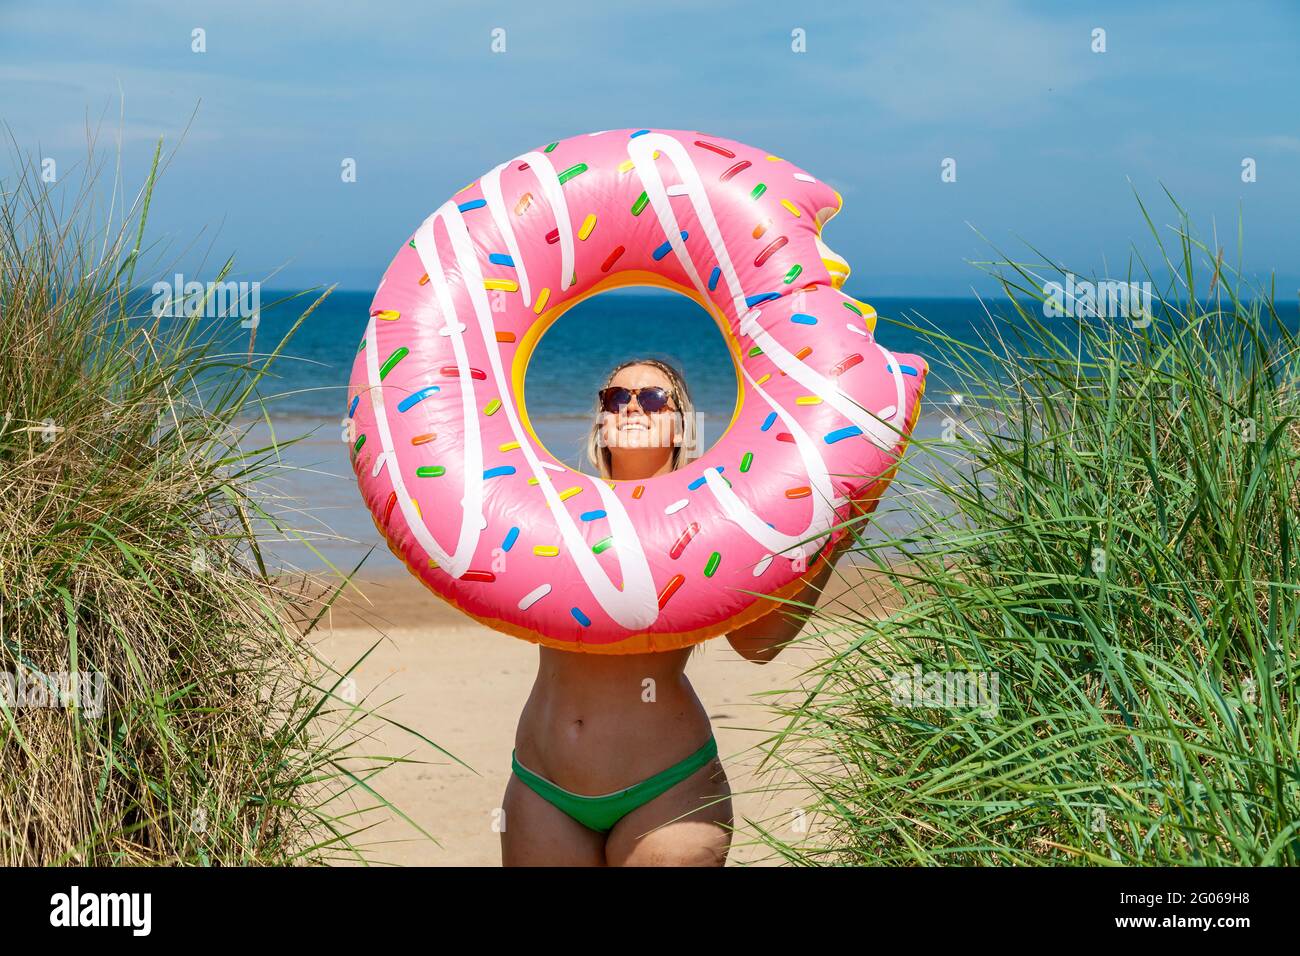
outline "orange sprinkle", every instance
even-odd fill
[[[771,219],[765,219],[757,224],[754,229],[752,235],[756,239],[761,238],[772,224]]]
[[[427,273],[424,273],[420,278],[417,283],[421,286],[427,285],[429,281],[429,277]]]
[[[514,213],[518,216],[522,216],[531,204],[533,194],[525,192],[520,198],[516,204]]]
[[[425,433],[411,437],[411,444],[418,446],[433,441],[436,437],[436,433]]]
[[[790,499],[796,499],[811,496],[811,488],[808,486],[801,486],[788,489],[785,492],[785,496]]]
[[[637,485],[634,489],[631,496],[635,499],[640,499],[644,491],[644,485]]]
[[[512,343],[516,341],[516,335],[512,332],[507,332],[497,331],[495,334],[497,341],[503,343]]]

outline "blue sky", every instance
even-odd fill
[[[855,267],[849,288],[857,295],[952,295],[986,287],[968,261],[991,258],[986,239],[1017,256],[1025,239],[1081,273],[1116,274],[1145,229],[1131,191],[1135,186],[1164,223],[1173,221],[1159,184],[1169,187],[1207,236],[1215,225],[1231,254],[1240,213],[1244,218],[1248,267],[1279,274],[1279,292],[1293,298],[1300,279],[1300,3],[981,3],[968,9],[919,3],[633,2],[338,2],[334,0],[28,3],[0,0],[0,116],[24,153],[56,159],[60,176],[73,177],[92,125],[109,157],[121,139],[126,187],[138,188],[157,135],[173,147],[194,113],[187,137],[168,166],[152,211],[151,231],[188,270],[204,252],[210,269],[235,254],[238,276],[278,286],[338,282],[345,288],[372,288],[410,230],[449,195],[495,164],[557,138],[612,127],[694,128],[751,143],[797,162],[841,190],[847,204],[824,238]],[[357,160],[357,183],[341,182],[342,158]],[[491,30],[506,29],[506,53],[491,53]],[[1241,182],[1242,158],[1256,159],[1257,182]],[[957,182],[940,182],[945,157],[957,160]],[[207,53],[191,52],[191,30],[206,32]],[[795,28],[806,31],[807,53],[790,49]],[[1091,51],[1096,27],[1106,30],[1106,53]],[[4,151],[0,176],[13,171],[13,153]]]

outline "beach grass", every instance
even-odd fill
[[[327,293],[305,300],[301,317],[269,353],[255,352],[250,329],[235,319],[210,321],[202,308],[182,317],[158,317],[143,296],[146,223],[162,156],[160,143],[147,179],[129,203],[119,178],[106,187],[98,165],[60,185],[44,182],[38,164],[18,153],[0,199],[0,700],[0,863],[8,865],[277,865],[369,860],[356,816],[373,807],[401,816],[376,789],[375,775],[397,758],[358,756],[356,746],[374,713],[350,691],[353,672],[335,673],[314,655],[306,638],[342,588],[291,587],[266,562],[259,538],[266,529],[293,534],[262,493],[291,437],[249,448],[235,418],[270,419],[259,389],[293,334]],[[221,282],[233,267],[228,260],[213,278]]]
[[[1235,255],[1197,237],[1189,217],[1170,197],[1170,225],[1158,226],[1139,199],[1150,254],[1135,249],[1124,281],[1150,282],[1152,308],[1126,315],[1050,315],[1048,282],[1072,283],[1068,270],[1035,251],[1031,265],[1002,256],[983,266],[1003,284],[980,341],[956,341],[915,315],[893,318],[923,336],[933,372],[923,417],[939,418],[940,437],[914,443],[883,507],[907,510],[906,531],[855,530],[855,557],[889,593],[881,618],[821,611],[807,637],[824,649],[805,694],[781,696],[782,730],[769,742],[768,765],[785,769],[777,778],[812,791],[803,826],[773,820],[758,824],[759,838],[794,865],[1295,865],[1300,862],[1300,707],[1296,701],[1297,637],[1300,627],[1300,380],[1294,314],[1280,314],[1274,289],[1252,283]]]

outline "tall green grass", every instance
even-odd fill
[[[858,536],[857,559],[873,568],[860,587],[884,588],[888,610],[879,621],[864,613],[821,613],[813,626],[827,653],[810,675],[814,689],[781,707],[788,721],[770,754],[815,794],[808,838],[778,826],[762,828],[763,840],[793,863],[916,865],[955,864],[1295,865],[1300,862],[1300,708],[1295,697],[1300,622],[1300,380],[1293,315],[1278,315],[1272,289],[1253,289],[1218,249],[1196,238],[1185,212],[1174,205],[1175,225],[1157,228],[1143,207],[1157,253],[1149,265],[1135,249],[1128,279],[1151,281],[1157,299],[1151,317],[1047,317],[1041,303],[1047,281],[1066,282],[1065,269],[1048,262],[986,264],[1006,295],[990,307],[989,334],[977,342],[956,341],[915,317],[902,322],[923,335],[935,373],[924,414],[947,434],[913,445],[886,505],[909,510],[915,529],[888,537],[875,531]],[[908,696],[898,677],[920,667],[924,690],[965,671],[982,676],[998,693],[977,697]]]
[[[344,794],[398,813],[375,791],[371,779],[389,758],[358,758],[355,748],[366,709],[337,691],[344,678],[315,658],[306,638],[337,593],[287,586],[267,565],[254,526],[293,532],[265,508],[262,487],[290,440],[250,448],[236,418],[267,414],[257,390],[317,299],[269,355],[258,355],[236,319],[156,318],[138,292],[147,216],[161,155],[158,151],[144,187],[129,205],[118,181],[105,191],[95,170],[67,186],[44,183],[32,162],[19,154],[0,197],[0,673],[11,686],[50,687],[59,706],[39,706],[41,697],[0,694],[0,864],[285,864],[367,859]],[[59,673],[88,675],[90,690],[103,679],[102,710],[58,700]]]

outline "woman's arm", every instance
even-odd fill
[[[798,635],[811,612],[806,608],[782,603],[762,617],[727,634],[728,642],[743,658],[755,663],[766,663],[774,659],[791,640]],[[846,533],[835,546],[821,568],[792,599],[799,604],[815,606],[838,558],[853,539],[852,534]]]

